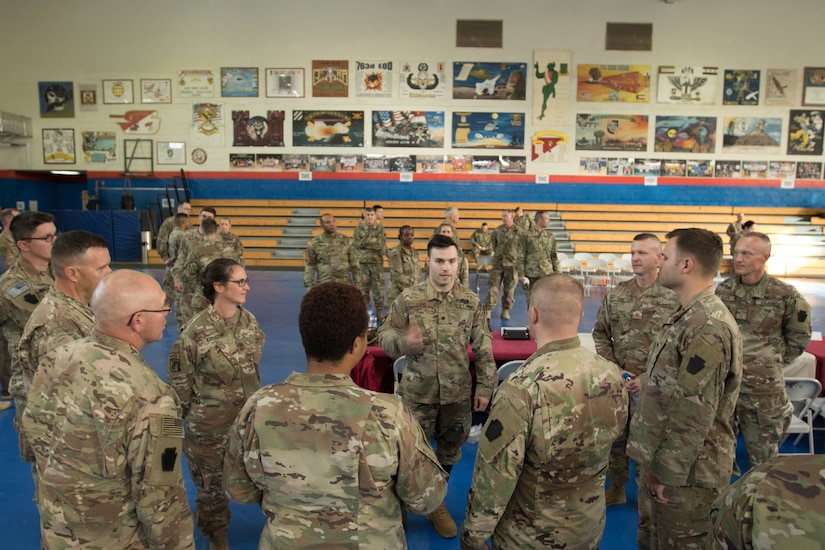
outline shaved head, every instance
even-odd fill
[[[538,313],[539,323],[549,328],[553,328],[575,326],[576,328],[580,325],[584,309],[584,291],[581,283],[568,275],[560,274],[552,274],[540,278],[534,283],[531,294],[530,307],[535,308]]]
[[[117,325],[125,325],[127,319],[135,312],[142,309],[157,309],[158,291],[164,293],[154,278],[144,273],[125,269],[114,271],[103,278],[96,288],[91,299],[91,308],[95,317],[96,327],[102,328]]]

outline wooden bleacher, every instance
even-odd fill
[[[820,277],[825,273],[825,218],[817,216],[822,210],[792,207],[759,208],[712,206],[570,204],[550,203],[517,203],[530,215],[541,208],[551,213],[551,226],[561,251],[571,254],[577,252],[622,254],[628,252],[633,236],[641,232],[651,232],[663,238],[666,233],[680,227],[702,227],[718,233],[725,244],[725,253],[729,254],[725,231],[737,211],[744,211],[747,219],[756,220],[758,230],[770,235],[774,245],[768,271],[776,275]],[[194,216],[202,206],[213,206],[221,217],[231,217],[234,232],[240,236],[245,247],[245,257],[249,267],[295,268],[304,266],[303,252],[309,239],[322,232],[318,220],[319,213],[329,212],[335,215],[339,232],[351,236],[360,221],[365,202],[359,201],[313,201],[228,199],[222,200],[196,199],[192,202]],[[424,254],[426,241],[443,218],[445,209],[451,205],[459,207],[461,219],[457,227],[465,252],[470,252],[470,236],[485,220],[492,229],[499,225],[502,208],[514,208],[517,204],[473,202],[451,203],[443,201],[383,201],[385,230],[389,247],[396,246],[398,230],[403,224],[416,228],[417,248]],[[149,264],[161,264],[156,251],[151,250]],[[731,264],[728,256],[722,271]],[[468,255],[470,262],[474,268],[472,255]]]

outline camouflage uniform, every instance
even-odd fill
[[[645,376],[647,356],[655,338],[665,321],[679,304],[675,293],[657,282],[645,289],[640,288],[635,278],[620,283],[605,297],[599,310],[592,334],[598,354],[644,381]],[[628,424],[612,448],[608,472],[612,485],[624,487],[629,480],[629,460],[625,452],[630,420],[636,411],[637,402],[631,398],[629,402]],[[645,521],[649,519],[649,514],[643,514],[640,510],[640,520]]]
[[[241,240],[239,236],[231,232],[227,233],[223,233],[219,231],[218,234],[220,239],[225,243],[233,247],[238,251],[238,255],[242,257],[244,252],[244,248]]]
[[[825,531],[825,514],[822,503],[825,498],[825,454],[805,456],[781,456],[752,469],[745,475],[723,491],[711,509],[711,529],[707,548],[713,550],[733,550],[759,548],[770,548],[774,550],[797,550],[821,548]]]
[[[421,273],[422,273],[420,256],[417,250],[413,247],[407,248],[402,244],[398,244],[388,253],[388,260],[390,271],[390,282],[387,297],[387,301],[390,305],[394,299],[405,289],[418,284],[421,280]]]
[[[59,348],[44,357],[36,374],[22,422],[35,454],[39,480],[37,497],[45,548],[85,547],[90,548],[194,548],[193,526],[181,472],[182,431],[178,401],[173,391],[157,377],[137,350],[125,341],[95,332],[90,337]]]
[[[176,259],[171,271],[172,276],[175,283],[179,282],[183,283],[183,273],[186,258],[195,245],[202,241],[203,237],[199,232],[198,228],[192,228],[185,231],[183,235],[177,241],[178,250]],[[193,287],[184,283],[184,288],[183,292],[176,292],[175,301],[175,317],[177,322],[178,332],[182,331],[187,320],[191,319],[192,316],[191,307]]]
[[[190,309],[184,323],[188,323],[193,317],[208,307],[209,303],[203,294],[202,281],[206,267],[213,261],[220,258],[232,259],[243,266],[245,262],[237,249],[218,238],[213,239],[204,239],[194,245],[185,259],[182,267],[181,276],[185,292],[191,294]]]
[[[473,253],[476,260],[481,256],[491,255],[493,251],[492,248],[492,231],[483,232],[479,229],[474,232],[471,237],[471,244]],[[482,252],[480,248],[486,248],[486,252]]]
[[[498,388],[479,448],[461,536],[461,549],[476,550],[492,535],[493,548],[577,547],[597,548],[605,523],[604,480],[610,446],[626,423],[628,398],[620,373],[615,365],[581,347],[578,337],[545,344],[507,381]]]
[[[494,252],[493,263],[489,278],[489,289],[485,304],[487,311],[492,311],[498,302],[499,288],[503,281],[504,289],[504,294],[502,298],[502,310],[511,310],[514,302],[514,293],[517,282],[516,278],[519,259],[519,249],[520,231],[514,223],[509,229],[502,224],[493,230],[492,241]]]
[[[175,218],[175,214],[166,218],[159,227],[156,239],[156,247],[157,251],[165,265],[164,277],[162,284],[163,289],[166,294],[168,304],[172,304],[175,298],[174,280],[171,270],[174,264],[175,257],[170,248],[170,239],[172,232],[176,229]]]
[[[352,246],[350,238],[337,232],[332,238],[323,233],[312,239],[306,250],[306,264],[304,274],[304,288],[310,288],[317,284],[329,282],[357,285],[361,285],[361,272],[357,252]],[[315,276],[317,271],[317,281]]]
[[[171,278],[171,265],[174,265],[178,255],[179,242],[181,238],[185,233],[185,230],[176,227],[171,233],[168,240],[169,253],[171,260],[171,264],[169,267],[170,276]],[[174,289],[174,279],[172,278],[173,287]]]
[[[809,344],[811,335],[810,305],[794,287],[765,273],[756,285],[745,285],[739,276],[733,276],[718,285],[716,294],[728,308],[738,324],[743,340],[743,374],[739,398],[736,408],[736,419],[746,447],[750,466],[754,467],[778,455],[778,443],[789,423],[793,407],[786,395],[783,369],[797,358]]]
[[[535,223],[534,219],[525,213],[524,215],[520,216],[514,215],[514,224],[522,231],[526,231],[535,228]]]
[[[197,490],[195,515],[198,527],[207,538],[226,531],[230,520],[230,512],[223,486],[222,468],[228,430],[248,397],[260,388],[259,365],[265,338],[254,316],[246,308],[239,307],[236,315],[231,319],[223,319],[211,305],[190,322],[170,351],[168,366],[168,380],[180,399],[186,431],[185,450],[192,478]]]
[[[18,358],[12,380],[12,387],[16,405],[16,418],[20,419],[25,408],[33,379],[40,361],[49,352],[59,347],[90,335],[94,326],[94,318],[90,307],[68,296],[52,286],[44,298],[33,311],[24,328],[18,348]],[[34,458],[28,445],[18,419],[19,438],[21,457],[28,462],[33,462]]]
[[[4,389],[10,393],[19,391],[11,387],[11,373],[17,369],[17,350],[22,332],[29,317],[39,303],[45,296],[54,281],[49,271],[40,272],[33,275],[25,268],[32,266],[21,256],[0,278],[0,321],[5,339],[10,360],[8,373],[2,373],[1,381]],[[15,424],[19,426],[19,418],[15,417]]]
[[[524,290],[528,308],[530,301],[532,283],[543,276],[559,272],[559,260],[557,254],[557,246],[555,238],[550,230],[539,230],[534,226],[521,233],[519,246],[518,277],[526,276],[531,282]]]
[[[14,241],[13,236],[10,230],[7,229],[0,232],[0,255],[3,259],[7,269],[9,269],[17,260],[19,256],[19,249],[17,248],[16,241]]]
[[[442,465],[455,465],[461,458],[461,447],[470,433],[472,379],[466,346],[471,345],[475,354],[476,378],[475,395],[487,398],[491,396],[497,372],[492,352],[491,337],[480,301],[473,292],[457,283],[446,293],[437,292],[428,279],[421,283],[405,290],[392,304],[386,319],[378,331],[379,344],[391,358],[407,354],[406,341],[408,326],[415,323],[421,330],[424,342],[424,352],[420,355],[407,355],[399,392],[405,404],[415,416],[429,439],[435,431],[438,414],[442,415],[436,436],[436,455]],[[444,416],[453,422],[445,424]]]
[[[258,548],[302,548],[307,547],[381,549],[403,549],[407,547],[401,516],[402,507],[421,514],[429,513],[442,502],[447,488],[443,474],[421,429],[411,415],[394,396],[376,393],[358,387],[348,375],[292,373],[285,382],[264,387],[248,400],[231,430],[224,465],[227,492],[233,501],[249,504],[259,503],[267,519]]]
[[[641,469],[640,479],[649,473],[666,486],[665,497],[670,501],[666,504],[655,502],[645,490],[638,491],[639,507],[652,510],[649,531],[640,525],[638,537],[639,548],[704,548],[707,531],[710,506],[722,488],[729,484],[735,458],[736,439],[731,425],[742,374],[742,340],[734,319],[710,287],[693,297],[687,305],[679,308],[666,320],[651,349],[646,366],[648,375],[643,384],[637,412],[632,419],[627,451]]]
[[[361,274],[361,288],[368,305],[370,304],[370,291],[372,293],[376,309],[380,311],[384,306],[384,279],[383,258],[386,247],[385,233],[381,224],[377,221],[371,226],[364,222],[360,223],[354,232],[352,242],[359,255],[359,259]]]

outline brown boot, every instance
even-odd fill
[[[626,495],[624,486],[616,485],[611,484],[610,488],[606,490],[605,494],[606,506],[620,505],[626,503]]]
[[[207,536],[209,543],[209,550],[230,550],[227,533],[225,530],[213,533]]]
[[[509,320],[510,318],[509,310],[507,309],[502,309],[500,317],[504,320]]]
[[[437,534],[443,538],[449,539],[457,537],[457,527],[453,519],[450,515],[443,500],[442,503],[431,513],[426,516],[427,520],[432,523]]]

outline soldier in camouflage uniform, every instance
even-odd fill
[[[75,230],[58,235],[52,247],[51,269],[55,276],[54,284],[31,314],[23,330],[18,348],[18,357],[12,379],[12,387],[16,405],[16,414],[20,419],[25,408],[32,381],[40,361],[45,355],[56,348],[88,336],[92,333],[94,321],[89,302],[99,281],[111,271],[111,260],[106,239],[89,231]],[[21,430],[19,437],[21,457],[28,462],[33,462],[34,458]]]
[[[13,208],[7,208],[0,211],[0,221],[2,222],[3,230],[0,234],[0,255],[3,259],[7,270],[16,262],[19,255],[19,251],[16,242],[13,237],[10,227],[11,220],[21,212]]]
[[[730,486],[724,489],[711,509],[711,527],[707,549],[712,550],[734,550],[758,548],[769,548],[773,550],[800,550],[810,548],[821,548],[825,531],[825,511],[822,504],[825,499],[825,454],[805,456],[779,456],[752,469]]]
[[[419,253],[413,246],[415,236],[413,227],[404,224],[399,230],[399,237],[400,243],[388,253],[388,261],[390,269],[390,282],[386,300],[390,305],[403,290],[421,282],[421,265]]]
[[[518,227],[520,231],[525,232],[535,227],[534,220],[527,215],[521,207],[517,206],[514,210],[514,224]]]
[[[233,260],[243,267],[244,263],[243,257],[238,255],[239,250],[219,237],[214,220],[204,220],[201,225],[203,239],[193,246],[183,264],[181,280],[185,291],[191,288],[190,317],[186,318],[185,323],[202,311],[206,309],[209,303],[203,295],[203,274],[207,266],[214,260],[220,258],[228,258]]]
[[[175,263],[178,255],[179,241],[191,227],[191,223],[187,214],[176,214],[175,219],[176,225],[170,234],[168,240],[168,249],[171,265]],[[174,279],[172,279],[173,285],[172,284],[174,290]],[[170,275],[171,273],[171,267],[170,268]]]
[[[176,292],[175,303],[175,316],[177,321],[178,333],[182,330],[186,321],[192,318],[191,305],[195,285],[183,286],[183,269],[189,253],[203,238],[203,233],[199,225],[186,231],[177,241],[178,249],[176,259],[171,271]],[[216,216],[214,208],[204,206],[199,215],[199,224],[208,219],[214,220]]]
[[[626,387],[631,396],[638,398],[642,382],[645,378],[647,357],[651,346],[663,323],[679,305],[675,293],[658,282],[658,265],[662,255],[661,242],[655,234],[642,233],[635,236],[631,245],[631,259],[634,278],[620,283],[605,297],[599,310],[592,335],[597,353],[620,367],[621,371],[632,376]],[[606,506],[626,503],[625,486],[629,480],[629,461],[625,451],[630,420],[636,412],[638,402],[633,398],[629,402],[628,423],[612,448],[608,470],[611,485],[606,494]],[[649,510],[639,510],[640,523],[648,525],[650,515]]]
[[[161,339],[168,310],[164,291],[151,276],[129,270],[119,270],[104,277],[93,294],[91,305],[96,324],[91,336],[56,349],[42,360],[35,377],[22,422],[35,454],[39,482],[37,499],[42,525],[44,548],[157,548],[194,549],[193,526],[181,470],[183,433],[178,400],[173,390],[161,381],[139,353],[147,344]]]
[[[0,379],[4,393],[12,393],[10,380],[12,373],[16,368],[18,346],[23,329],[30,315],[38,304],[45,296],[54,281],[49,269],[52,245],[57,235],[54,218],[51,214],[40,212],[24,212],[13,218],[10,228],[20,252],[18,259],[0,278],[0,320],[10,359],[9,370],[0,374]],[[8,408],[10,403],[0,401],[0,410]],[[15,417],[15,425],[19,427],[19,417]]]
[[[485,222],[481,224],[481,228],[473,232],[471,239],[471,245],[474,257],[477,264],[480,264],[480,258],[485,257],[491,257],[493,253],[491,238],[492,240],[492,234],[488,229],[488,224]],[[489,265],[485,267],[489,269]]]
[[[212,549],[228,548],[227,531],[230,519],[228,500],[224,491],[222,469],[228,431],[244,403],[260,386],[259,366],[265,338],[254,316],[244,306],[249,288],[246,271],[234,260],[222,258],[210,262],[203,275],[203,292],[210,305],[194,317],[171,349],[168,364],[168,380],[180,399],[186,432],[185,451],[192,478],[197,490],[195,515],[197,526],[209,541]]]
[[[715,292],[725,304],[738,323],[744,343],[744,361],[743,376],[736,411],[736,419],[746,447],[751,469],[778,455],[778,443],[788,426],[793,407],[786,395],[783,369],[800,356],[810,342],[811,334],[810,305],[794,287],[766,274],[765,265],[770,256],[771,244],[769,237],[763,233],[752,232],[742,234],[736,242],[733,259],[735,275],[720,283]]]
[[[227,492],[233,501],[260,505],[267,519],[259,544],[259,548],[354,548],[403,549],[407,548],[402,518],[403,508],[424,514],[434,509],[442,501],[447,488],[443,473],[421,428],[407,409],[392,395],[376,393],[356,386],[349,374],[365,352],[368,318],[362,293],[348,284],[326,283],[311,288],[303,298],[298,323],[307,359],[306,373],[293,372],[286,381],[264,387],[250,397],[230,431],[224,467]]]
[[[641,509],[651,509],[650,528],[640,525],[637,541],[640,549],[687,549],[704,548],[708,532],[710,507],[722,488],[728,485],[734,466],[736,439],[732,427],[732,420],[742,374],[742,340],[736,323],[725,306],[713,293],[713,281],[722,259],[722,240],[714,233],[703,229],[691,228],[669,232],[658,279],[662,285],[675,291],[681,305],[665,322],[650,350],[647,363],[647,377],[643,384],[637,412],[632,419],[627,452],[641,470],[638,496]]]
[[[485,303],[488,320],[498,301],[499,289],[503,283],[504,291],[501,314],[501,319],[510,319],[509,312],[514,303],[514,293],[516,284],[520,234],[518,227],[514,223],[513,210],[503,210],[502,215],[503,223],[493,231],[492,242],[494,253],[492,269],[490,273],[488,294]]]
[[[12,267],[19,257],[19,252],[16,241],[14,239],[10,227],[11,220],[21,212],[13,208],[7,208],[0,211],[0,222],[2,220],[3,230],[0,234],[0,254],[3,258],[6,270]],[[4,410],[11,407],[11,403],[3,402],[11,399],[11,395],[9,391],[8,382],[11,375],[11,358],[6,340],[3,331],[0,329],[0,385],[2,390],[0,397],[5,401],[0,401],[0,410]]]
[[[379,343],[391,358],[407,355],[399,392],[405,404],[420,423],[428,439],[434,435],[439,462],[448,473],[461,457],[461,447],[468,438],[473,410],[486,411],[496,379],[496,369],[492,353],[491,338],[479,299],[472,291],[456,282],[455,273],[458,266],[457,248],[453,239],[438,234],[429,241],[427,260],[430,275],[424,282],[407,289],[392,303],[387,319],[378,332]],[[455,538],[457,529],[444,504],[428,517],[441,537]],[[475,353],[476,377],[475,397],[471,399],[472,383],[467,350],[469,344]]]
[[[538,211],[535,215],[535,224],[521,233],[519,245],[518,280],[524,290],[528,309],[530,303],[531,285],[543,276],[559,272],[559,262],[556,241],[552,232],[547,229],[550,223],[549,213],[545,211]]]
[[[375,211],[371,208],[366,208],[364,221],[360,223],[354,232],[352,240],[354,248],[358,251],[361,276],[361,289],[369,307],[370,301],[370,291],[372,293],[376,315],[379,321],[383,320],[384,298],[384,276],[383,259],[386,248],[386,239],[383,227],[376,219]]]
[[[461,537],[461,549],[478,550],[491,535],[494,548],[597,548],[606,520],[603,484],[611,445],[626,423],[628,397],[617,365],[581,347],[577,334],[584,310],[584,294],[582,284],[567,275],[553,275],[536,281],[527,323],[539,349],[496,391],[490,414],[481,437]]]
[[[166,218],[163,222],[158,230],[156,241],[156,248],[165,266],[164,278],[162,286],[168,297],[168,305],[171,305],[174,301],[175,296],[174,281],[171,270],[174,264],[174,255],[170,252],[169,239],[174,229],[177,225],[175,215]],[[188,218],[191,212],[191,203],[184,201],[179,204],[177,210],[177,214],[184,214]]]
[[[320,222],[324,232],[310,241],[306,251],[305,259],[304,284],[306,289],[325,282],[335,282],[354,285],[360,287],[361,275],[357,252],[352,246],[350,238],[337,232],[337,228],[334,216],[328,213],[320,215]]]
[[[231,231],[231,220],[227,217],[220,218],[219,229],[219,235],[222,240],[236,249],[239,256],[243,258],[244,248],[242,242],[238,235],[237,235]]]

